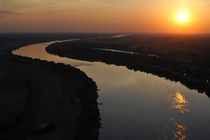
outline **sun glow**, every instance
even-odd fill
[[[178,12],[175,16],[176,21],[179,23],[185,23],[189,21],[189,14],[187,12],[183,11],[182,12]]]

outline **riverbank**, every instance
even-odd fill
[[[100,124],[100,116],[97,101],[98,94],[97,93],[97,87],[94,81],[88,77],[85,73],[76,68],[62,64],[56,64],[52,62],[41,61],[37,59],[35,60],[28,58],[12,55],[11,51],[29,43],[37,43],[44,40],[33,39],[30,40],[25,38],[22,40],[11,42],[10,41],[3,39],[3,44],[0,40],[1,46],[1,59],[0,63],[2,67],[0,71],[1,77],[1,102],[0,109],[1,113],[0,118],[1,118],[0,127],[0,138],[3,139],[21,140],[25,139],[32,140],[40,139],[38,140],[53,139],[51,140],[64,139],[98,139]],[[53,38],[49,37],[45,41],[53,40]],[[61,37],[62,39],[66,39],[65,37]]]

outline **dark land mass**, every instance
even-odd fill
[[[14,33],[8,34],[0,34],[0,63],[1,67],[0,72],[0,97],[0,140],[47,140],[45,139],[53,140],[63,140],[67,139],[76,140],[85,140],[83,139],[97,140],[99,136],[100,118],[97,101],[98,94],[97,93],[97,87],[94,81],[88,77],[85,73],[73,67],[62,64],[56,64],[52,62],[48,62],[12,55],[10,51],[29,44],[36,43],[45,42],[53,40],[61,40],[75,38],[84,38],[103,36],[107,36],[110,34],[69,34],[65,33],[55,34],[41,33],[43,34],[24,33],[20,34]]]
[[[210,34],[191,35],[153,34],[137,34],[118,38],[90,39],[85,39],[77,41],[69,42],[57,43],[50,45],[47,49],[48,52],[56,55],[68,57],[76,59],[91,61],[99,61],[104,62],[108,64],[112,64],[125,66],[130,69],[137,71],[138,70],[153,74],[168,79],[175,81],[179,81],[186,86],[191,89],[195,89],[202,93],[205,92],[209,97],[210,95]],[[118,52],[114,52],[113,50],[129,51],[129,53]],[[103,49],[112,49],[112,51],[102,50]]]

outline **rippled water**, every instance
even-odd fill
[[[44,50],[48,45],[54,43],[55,41],[42,43],[25,46],[17,50],[13,51],[13,54],[34,58],[68,64],[77,67],[83,71],[96,82],[99,89],[100,89],[98,102],[102,102],[100,108],[100,112],[102,120],[102,127],[100,136],[100,140],[127,140],[156,139],[191,139],[206,140],[210,139],[209,133],[210,131],[210,99],[204,94],[199,94],[197,91],[189,89],[178,82],[175,82],[149,74],[143,72],[130,70],[123,66],[110,65],[99,62],[91,62],[83,61],[61,57],[49,54]]]

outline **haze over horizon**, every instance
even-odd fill
[[[109,0],[44,0],[46,1],[38,0],[0,0],[0,32],[134,32],[157,33],[210,33],[210,0],[174,0],[173,2],[165,0],[146,0],[148,1],[140,0],[117,0],[113,1]],[[189,16],[189,21],[184,24],[177,23],[173,16],[180,11],[186,11]]]

